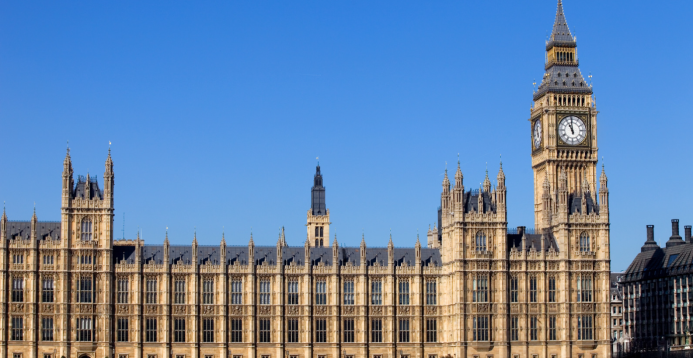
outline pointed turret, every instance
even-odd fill
[[[558,0],[557,11],[555,20],[551,36],[547,46],[555,46],[574,47],[576,46],[576,42],[570,31],[564,14],[562,2],[561,0]]]
[[[167,267],[170,261],[169,258],[169,253],[170,243],[168,237],[168,230],[166,230],[164,243],[163,244],[163,258],[164,256],[163,262],[166,268]]]
[[[502,165],[502,161],[501,159],[500,164],[499,171],[497,176],[498,188],[499,189],[504,188],[505,186],[505,176]]]
[[[254,251],[255,246],[254,243],[252,231],[250,237],[250,238],[248,246],[248,264],[252,266],[255,266]]]
[[[360,248],[361,264],[364,265],[365,265],[366,255],[366,249],[365,234],[362,234],[362,239],[360,244]]]
[[[485,174],[485,178],[483,182],[483,191],[486,193],[490,192],[491,184],[491,183],[488,176],[488,169],[486,169]]]
[[[304,263],[307,268],[311,262],[310,255],[310,240],[311,239],[307,238],[304,244],[304,254],[305,259]]]
[[[463,176],[460,165],[460,163],[459,159],[457,165],[458,163],[457,169],[455,175],[455,187],[459,187],[462,188],[463,186]]]
[[[37,226],[38,220],[37,218],[35,205],[34,204],[33,216],[32,214],[31,223],[31,235],[32,243],[36,243],[37,237]]]
[[[104,178],[104,200],[110,203],[110,207],[114,206],[113,205],[113,197],[114,181],[113,162],[111,156],[110,142],[109,144],[108,155],[105,164],[105,170],[103,178]]]
[[[226,233],[222,232],[222,238],[220,244],[220,263],[222,266],[222,270],[226,270],[227,261],[226,258],[226,251],[227,245],[225,239],[225,234]]]
[[[316,172],[314,176],[314,185],[311,190],[311,209],[313,215],[326,215],[325,190],[319,164],[316,167]]]
[[[71,202],[72,196],[72,192],[74,188],[74,184],[73,171],[71,162],[70,151],[68,146],[66,156],[64,160],[64,165],[62,177],[62,207],[69,207]]]
[[[421,244],[419,239],[419,235],[417,232],[417,237],[415,245],[415,266],[418,267],[420,266],[421,262]]]
[[[277,243],[277,253],[276,251],[277,257],[277,263],[280,267],[284,265],[283,258],[283,249],[284,245],[283,242],[282,231],[280,231],[280,232]]]
[[[339,248],[337,239],[337,235],[335,233],[333,244],[333,263],[334,267],[335,267],[339,266],[340,262],[339,261]]]
[[[6,234],[7,236],[7,223],[8,221],[5,208],[5,203],[3,203],[3,211],[2,216],[0,219],[0,247],[4,247],[5,246],[5,242],[7,239]]]
[[[447,172],[447,167],[445,170],[444,178],[442,184],[443,189],[443,193],[448,193],[450,190],[450,183]]]
[[[395,266],[394,265],[394,246],[391,233],[390,232],[390,236],[388,244],[388,265],[391,267]]]
[[[605,173],[604,165],[602,165],[602,171],[600,176],[599,199],[599,205],[601,213],[608,213],[609,207],[609,195],[608,184],[607,186],[608,181],[607,177]]]
[[[196,229],[194,235],[194,236],[192,244],[192,264],[196,266],[198,265],[198,242],[196,236]]]

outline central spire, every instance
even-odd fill
[[[326,215],[325,191],[319,164],[316,167],[316,172],[314,176],[314,185],[311,190],[311,209],[313,215]]]
[[[558,0],[557,11],[555,20],[550,40],[548,45],[563,46],[575,46],[575,40],[570,31],[564,14],[562,2],[561,0]]]

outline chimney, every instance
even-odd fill
[[[654,238],[654,225],[647,225],[647,239],[645,243],[641,248],[641,252],[655,250],[659,249],[659,247],[655,241]]]
[[[647,225],[647,241],[654,241],[654,225]]]
[[[685,241],[688,243],[693,243],[691,237],[691,225],[687,225],[684,227],[685,237]]]
[[[672,219],[672,235],[666,244],[666,247],[670,247],[680,245],[685,243],[679,234],[679,220],[677,219]]]

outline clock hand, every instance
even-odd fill
[[[570,124],[571,134],[575,135],[574,134],[573,125],[573,121],[571,117]]]

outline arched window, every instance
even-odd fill
[[[590,246],[590,239],[587,233],[583,232],[580,236],[579,243],[579,248],[580,252],[589,252],[591,251]]]
[[[323,247],[323,239],[320,239],[320,247]]]
[[[92,223],[90,219],[85,219],[82,221],[81,228],[81,240],[84,241],[91,241],[92,239]]]
[[[483,232],[479,231],[476,235],[476,250],[479,251],[487,251],[486,235]]]
[[[318,247],[319,245],[319,241],[317,238],[315,241],[315,246]]]

